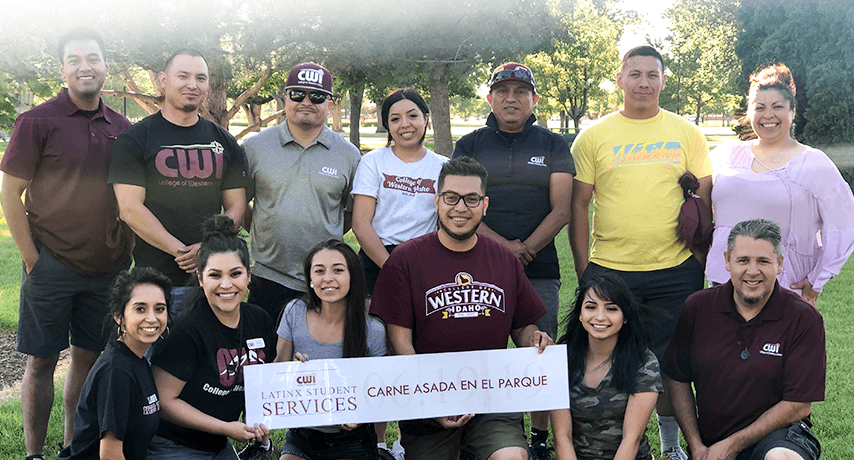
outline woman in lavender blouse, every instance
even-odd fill
[[[781,286],[793,290],[814,306],[826,282],[839,272],[854,249],[854,197],[850,188],[830,159],[821,151],[802,144],[792,138],[791,129],[795,113],[795,88],[790,71],[783,63],[763,68],[751,76],[747,117],[757,137],[753,140],[728,142],[714,149],[711,156],[714,169],[712,198],[715,212],[715,232],[706,267],[707,278],[713,283],[724,283],[729,279],[724,256],[728,233],[737,222],[755,218],[766,218],[778,223],[784,232],[783,271],[777,278]]]

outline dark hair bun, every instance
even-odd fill
[[[204,242],[216,237],[233,238],[239,236],[239,230],[231,218],[222,214],[210,217],[202,223],[203,240],[201,241]]]
[[[778,63],[767,66],[750,76],[750,83],[752,88],[758,89],[787,88],[790,90],[793,97],[796,95],[796,89],[790,69],[784,63]]]

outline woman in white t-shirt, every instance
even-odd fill
[[[436,226],[434,203],[436,184],[442,164],[449,159],[424,148],[424,141],[429,120],[429,110],[427,104],[418,92],[410,88],[399,88],[387,95],[381,106],[381,122],[388,132],[388,142],[386,146],[367,153],[362,159],[356,171],[352,193],[354,197],[352,228],[361,246],[360,257],[365,267],[368,295],[372,294],[380,269],[395,246],[410,239],[434,231]]]

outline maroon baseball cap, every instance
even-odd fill
[[[316,90],[332,95],[332,75],[325,67],[311,62],[299,64],[292,68],[287,78],[286,83],[285,90],[293,89]]]
[[[529,88],[532,92],[536,93],[534,76],[531,71],[527,66],[514,62],[508,62],[496,68],[491,77],[488,84],[491,90],[494,85],[501,82],[514,81],[522,83]]]

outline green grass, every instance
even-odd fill
[[[827,334],[827,349],[828,363],[826,401],[814,404],[812,419],[817,437],[822,441],[824,460],[848,460],[854,457],[854,387],[854,381],[850,376],[854,375],[854,325],[849,320],[851,306],[854,302],[854,262],[849,262],[835,279],[831,281],[818,301],[819,309],[824,317]],[[5,218],[0,212],[0,329],[14,332],[17,322],[21,261],[5,223]],[[0,458],[13,458],[22,456],[24,450],[20,400],[16,397],[0,405]],[[562,231],[556,238],[559,257],[562,262],[561,313],[565,315],[573,297],[577,285],[566,233]],[[45,452],[48,458],[55,456],[57,443],[62,440],[62,423],[61,388],[64,376],[58,375],[56,379],[55,399],[48,432]],[[658,436],[656,423],[652,420],[647,431],[654,452],[658,452]],[[396,423],[389,423],[387,440],[396,439],[397,428]],[[280,447],[284,439],[284,430],[279,430],[271,436]],[[728,136],[709,136],[710,147],[721,142]],[[351,232],[344,239],[353,246],[358,246]],[[0,157],[7,144],[0,141]]]

